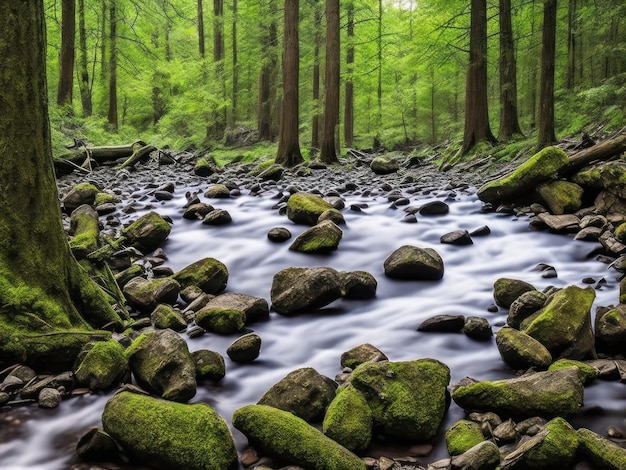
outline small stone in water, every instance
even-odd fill
[[[267,235],[268,239],[273,242],[278,243],[283,242],[291,238],[291,232],[287,228],[281,227],[276,227],[271,229],[270,229]]]
[[[60,404],[62,399],[61,395],[57,389],[51,388],[45,388],[40,391],[38,399],[38,403],[41,408],[56,408]]]
[[[582,283],[587,284],[594,284],[596,282],[594,278],[588,277],[582,279]]]
[[[499,310],[496,304],[492,303],[488,305],[487,310],[488,311],[492,313],[495,313],[499,311]]]
[[[612,426],[608,428],[607,433],[608,437],[613,438],[619,439],[623,439],[625,437],[624,436],[623,432],[619,429],[613,426]]]

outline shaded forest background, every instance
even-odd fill
[[[228,146],[241,127],[257,131],[267,145],[259,150],[275,154],[275,146],[283,88],[281,70],[284,0],[45,0],[48,47],[48,83],[50,94],[50,113],[54,153],[58,156],[72,137],[85,137],[93,145],[119,144],[141,139],[162,147],[198,150]],[[341,99],[339,129],[342,147],[370,148],[376,141],[387,149],[460,140],[463,134],[470,33],[470,2],[457,0],[347,0],[340,3],[340,83]],[[626,119],[626,4],[621,0],[559,0],[557,5],[555,83],[555,129],[558,136],[622,127]],[[299,7],[299,135],[303,156],[319,145],[320,122],[324,100],[326,5],[322,0],[301,0]],[[535,133],[540,106],[539,91],[544,1],[511,1],[511,17],[517,73],[517,112],[522,132],[529,137]],[[496,136],[499,128],[500,84],[500,3],[487,2],[487,90],[490,126]],[[346,120],[345,96],[353,95],[353,119]],[[73,63],[68,65],[69,44],[75,44]],[[344,134],[353,121],[353,138]]]

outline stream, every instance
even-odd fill
[[[340,355],[361,343],[370,343],[382,350],[394,362],[430,357],[440,360],[451,368],[452,384],[467,376],[482,380],[513,377],[513,372],[502,362],[493,340],[479,343],[462,334],[424,333],[415,331],[422,321],[439,313],[486,317],[495,331],[505,323],[507,310],[489,313],[494,280],[503,277],[522,279],[538,287],[580,285],[584,278],[607,281],[596,288],[596,306],[618,303],[618,273],[592,254],[599,244],[573,240],[571,235],[558,235],[530,230],[527,217],[484,212],[473,187],[463,191],[439,190],[405,194],[414,208],[432,200],[445,200],[451,212],[440,216],[417,216],[418,224],[403,223],[403,207],[393,208],[382,190],[366,195],[357,191],[345,194],[343,237],[338,250],[328,255],[309,255],[288,251],[290,241],[274,245],[266,237],[272,227],[285,226],[296,236],[308,227],[294,225],[275,208],[277,190],[256,197],[243,188],[241,196],[217,200],[202,200],[231,213],[233,223],[215,228],[182,218],[185,192],[205,190],[208,183],[199,181],[176,187],[174,199],[156,202],[148,189],[132,192],[136,212],[116,214],[123,224],[151,209],[174,220],[171,234],[163,247],[168,257],[166,264],[176,271],[204,257],[215,257],[227,265],[230,275],[227,290],[268,298],[274,274],[285,267],[329,266],[342,271],[367,270],[379,281],[376,299],[364,301],[339,300],[316,312],[288,318],[272,312],[270,320],[249,326],[263,338],[260,357],[250,365],[235,364],[226,356],[226,349],[236,337],[211,334],[187,340],[190,350],[211,349],[225,356],[227,373],[219,384],[201,383],[192,402],[208,402],[230,423],[233,412],[246,404],[255,403],[267,389],[290,372],[300,367],[312,367],[331,378],[341,372]],[[36,469],[67,469],[79,463],[73,452],[79,436],[89,427],[100,426],[100,415],[111,392],[84,395],[64,400],[58,409],[45,410],[32,406],[0,409],[0,468],[7,470]],[[626,384],[597,381],[585,389],[585,406],[572,421],[575,427],[587,427],[605,436],[608,426],[626,427]],[[434,248],[445,261],[444,279],[436,282],[397,281],[384,277],[383,261],[396,249],[405,244]],[[457,229],[473,230],[485,225],[491,229],[491,235],[473,238],[474,245],[460,246],[440,244],[439,236]],[[463,416],[463,411],[452,402],[431,454],[422,459],[424,463],[448,456],[441,438],[444,430]],[[555,267],[558,278],[545,279],[536,267],[541,262]],[[246,448],[246,437],[232,429],[239,450]],[[132,465],[97,465],[102,468],[140,468]],[[352,204],[362,204],[362,212],[348,209]]]

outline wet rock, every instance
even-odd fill
[[[626,199],[626,165],[621,161],[613,161],[596,164],[580,171],[571,178],[575,183],[588,187],[607,190],[619,198]]]
[[[593,367],[583,362],[567,359],[559,359],[549,366],[548,370],[557,370],[569,368],[573,369],[577,371],[582,382],[586,385],[596,379],[598,375],[598,371]]]
[[[226,373],[226,370],[224,358],[217,352],[205,349],[194,351],[190,353],[195,365],[196,375],[197,380],[209,380],[217,382],[223,379]]]
[[[262,344],[261,337],[255,333],[248,333],[236,339],[227,349],[227,354],[233,362],[245,364],[250,363],[257,359],[259,356]]]
[[[549,183],[543,184],[537,187],[537,191],[553,215],[561,215],[567,213],[572,213],[580,209],[582,202],[583,188],[577,184],[563,180],[560,180]]]
[[[436,200],[435,201],[429,202],[422,205],[419,209],[419,214],[423,216],[427,216],[444,215],[449,213],[449,205],[442,201]]]
[[[217,296],[209,301],[206,306],[210,308],[233,309],[242,311],[245,315],[245,324],[267,320],[269,317],[269,306],[267,301],[263,298],[253,296],[246,294],[232,292],[228,292]]]
[[[210,303],[195,314],[195,323],[206,330],[225,335],[236,333],[242,330],[246,321],[246,314],[242,310],[233,308],[211,307]]]
[[[24,386],[24,381],[17,377],[13,376],[7,376],[0,384],[0,391],[4,392],[8,394],[12,394],[16,392]]]
[[[500,462],[500,453],[497,445],[490,441],[483,441],[460,455],[452,457],[450,465],[450,470],[495,470],[498,466]]]
[[[117,445],[111,436],[102,430],[97,428],[91,428],[81,436],[77,444],[76,450],[79,457],[84,460],[107,461],[118,454],[118,449]]]
[[[506,278],[499,278],[494,283],[494,299],[497,305],[504,308],[509,308],[513,302],[525,292],[536,290],[534,286],[524,281]]]
[[[226,469],[234,467],[237,461],[237,452],[226,422],[208,404],[182,404],[125,391],[115,395],[107,402],[102,417],[103,429],[110,435],[131,455],[141,462],[149,465],[158,463],[162,468],[183,468],[191,470],[212,469]]]
[[[247,437],[251,445],[269,455],[300,466],[304,468],[335,468],[345,470],[366,470],[366,466],[361,459],[305,421],[288,412],[272,407],[261,405],[249,405],[237,410],[233,417],[233,425]],[[289,440],[282,437],[289,436]]]
[[[462,330],[462,332],[468,337],[477,341],[488,341],[492,338],[493,332],[488,320],[484,318],[480,317],[466,317]]]
[[[321,222],[300,234],[293,242],[289,248],[290,250],[305,253],[323,253],[336,250],[343,235],[342,231],[336,224],[329,220]]]
[[[330,404],[323,420],[323,433],[352,452],[362,452],[369,446],[372,438],[373,422],[372,412],[363,394],[349,384],[343,387],[339,388],[336,395]],[[346,419],[347,415],[351,419]]]
[[[172,304],[177,300],[180,289],[179,284],[174,280],[167,278],[155,278],[150,280],[140,277],[135,277],[129,281],[124,285],[123,292],[129,304],[143,311],[152,311],[159,303]]]
[[[492,436],[493,430],[502,424],[502,420],[496,413],[490,412],[470,412],[469,415],[469,419],[479,424],[484,436]]]
[[[353,271],[351,272],[341,272],[343,297],[347,299],[355,299],[362,300],[374,298],[376,296],[377,282],[373,275],[364,271]]]
[[[620,380],[620,373],[617,366],[616,362],[614,360],[606,359],[597,359],[593,360],[589,360],[584,362],[594,368],[597,372],[597,378],[604,380]]]
[[[277,164],[273,164],[258,175],[261,180],[266,181],[279,181],[283,175],[284,169],[283,165]]]
[[[471,448],[485,440],[480,427],[477,423],[464,419],[462,419],[453,424],[445,433],[445,439],[448,452],[451,456],[460,455],[467,451]]]
[[[530,290],[525,292],[515,299],[511,305],[507,319],[507,324],[514,328],[519,328],[521,324],[524,320],[544,307],[549,297],[545,293],[535,290]]]
[[[320,215],[327,210],[336,210],[332,205],[317,195],[306,193],[294,193],[289,198],[287,208],[287,215],[290,220],[297,224],[309,225],[312,226],[316,224]]]
[[[150,315],[150,320],[153,326],[158,329],[171,329],[175,331],[182,331],[186,329],[187,325],[187,321],[182,314],[171,306],[166,304],[159,304],[152,312]]]
[[[399,164],[395,154],[386,154],[374,158],[370,164],[370,169],[376,174],[380,175],[384,175],[394,173],[399,170]]]
[[[620,303],[614,308],[603,311],[599,310],[596,314],[595,321],[595,330],[596,344],[598,351],[617,354],[622,354],[626,353],[626,304]]]
[[[50,388],[57,389],[62,387],[67,390],[70,390],[74,388],[74,375],[70,372],[64,372],[64,373],[52,376],[46,377],[40,380],[35,380],[25,386],[20,393],[21,398],[26,399],[36,399],[44,388]]]
[[[128,245],[137,248],[143,252],[148,253],[160,247],[170,234],[171,229],[170,224],[163,219],[160,215],[155,212],[151,211],[138,219],[127,227],[122,230],[122,234],[126,239]]]
[[[229,212],[223,209],[215,209],[206,215],[202,221],[203,224],[208,225],[215,226],[219,226],[228,224],[232,222],[232,218]]]
[[[434,250],[430,248],[421,248],[409,245],[405,245],[396,250],[385,260],[384,265],[385,275],[391,278],[406,280],[439,280],[443,277],[444,271],[444,266],[443,261],[438,253]]]
[[[471,237],[480,237],[487,236],[491,234],[491,231],[489,227],[485,225],[474,230],[469,233]]]
[[[97,250],[99,245],[99,237],[100,231],[98,217],[98,213],[88,205],[84,204],[72,211],[70,221],[70,230],[73,236],[69,242],[70,246],[75,257],[81,260],[91,253]]]
[[[541,213],[531,222],[531,226],[539,228],[546,227],[552,231],[557,233],[568,232],[577,232],[580,227],[580,221],[578,217],[572,214],[557,215],[553,215],[546,213]]]
[[[281,227],[277,227],[269,230],[267,235],[269,240],[276,243],[281,243],[286,241],[291,238],[291,232],[287,228]]]
[[[443,244],[449,244],[462,246],[465,245],[469,245],[474,244],[467,230],[457,230],[452,232],[445,234],[440,237],[440,242]]]
[[[601,228],[593,227],[582,228],[575,236],[573,239],[583,241],[598,241],[603,231]]]
[[[511,419],[509,419],[499,425],[494,429],[492,434],[499,444],[509,443],[516,441],[518,437],[515,422]]]
[[[219,261],[213,258],[204,258],[189,265],[173,275],[172,279],[178,282],[183,289],[193,285],[198,287],[208,294],[217,294],[221,292],[225,289],[228,279],[229,274],[225,265]]]
[[[210,212],[214,211],[214,207],[208,204],[198,202],[187,207],[183,214],[183,218],[191,220],[203,220]]]
[[[44,388],[39,392],[38,399],[38,404],[40,408],[45,408],[50,409],[58,407],[62,400],[61,393],[55,388],[51,388]]]
[[[345,225],[345,220],[343,214],[337,210],[327,210],[323,212],[318,218],[318,224],[324,221],[330,221],[338,225]]]
[[[427,319],[418,326],[417,331],[430,332],[438,332],[459,333],[464,326],[465,322],[465,317],[462,315],[437,315]]]
[[[541,417],[537,416],[520,421],[516,424],[515,429],[519,434],[524,435],[533,436],[537,434],[542,431],[547,423],[547,420]]]
[[[259,400],[257,404],[270,406],[290,412],[308,422],[321,421],[331,401],[335,398],[336,384],[330,379],[319,374],[315,369],[308,367],[293,371],[271,387]]]
[[[141,387],[150,392],[172,401],[185,402],[192,398],[196,392],[196,375],[195,364],[190,354],[185,340],[172,330],[161,330],[143,334],[136,338],[126,352],[131,370],[137,382]]]
[[[503,327],[496,335],[496,344],[501,357],[505,363],[515,369],[520,369],[524,370],[534,366],[543,369],[547,368],[552,362],[552,356],[546,347],[538,341],[530,336],[513,328],[507,327]]]
[[[342,367],[346,367],[353,369],[359,365],[368,362],[379,362],[388,361],[387,357],[384,353],[374,346],[368,343],[365,343],[344,352],[341,356],[340,362]]]
[[[315,310],[325,306],[341,297],[341,278],[336,270],[328,267],[318,268],[285,268],[274,275],[271,290],[271,300],[274,310],[283,315],[291,315],[306,310]]]
[[[593,464],[595,468],[611,470],[616,470],[626,468],[626,449],[588,429],[582,428],[576,430],[579,442],[579,451]]]
[[[577,371],[570,369],[540,372],[510,379],[476,382],[470,379],[470,383],[459,386],[452,394],[453,400],[462,408],[466,410],[491,411],[504,416],[530,417],[538,415],[547,417],[572,415],[577,412],[583,404],[583,386]]]
[[[221,199],[230,198],[230,191],[226,185],[222,184],[214,184],[205,190],[204,196],[209,199]]]
[[[125,356],[124,349],[117,341],[110,340],[92,343],[87,345],[84,352],[79,359],[80,361],[74,372],[75,379],[78,385],[87,387],[91,390],[104,390],[116,386],[128,373],[128,361]]]
[[[99,190],[95,185],[88,183],[79,183],[70,190],[62,199],[63,206],[66,212],[70,213],[81,205],[85,204],[90,205],[94,204],[96,196],[99,192]]]

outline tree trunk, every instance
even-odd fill
[[[238,50],[237,25],[238,5],[237,0],[233,0],[232,38],[232,93],[231,116],[231,126],[235,125],[237,121],[238,93],[239,65],[238,64]]]
[[[117,97],[117,35],[116,31],[117,21],[117,10],[115,0],[110,0],[110,34],[109,38],[110,50],[109,73],[109,97],[108,118],[108,122],[111,126],[114,132],[118,132],[118,120]]]
[[[108,37],[106,29],[106,24],[108,9],[108,5],[110,0],[102,0],[101,6],[101,10],[99,38],[100,42],[100,77],[103,83],[106,79],[108,67],[106,50],[106,46],[108,41]]]
[[[224,7],[223,0],[213,0],[214,12],[214,33],[213,40],[214,38],[213,60],[216,64],[224,59],[224,53],[225,49],[224,44],[224,26],[223,9]]]
[[[462,152],[466,153],[477,143],[482,141],[495,142],[496,140],[490,129],[488,110],[487,81],[487,29],[486,0],[471,0],[470,50],[470,60],[467,72],[466,89],[465,126]]]
[[[351,0],[347,4],[347,42],[346,63],[347,75],[345,81],[345,93],[344,124],[344,138],[346,147],[352,147],[354,135],[354,110],[353,87],[352,76],[354,64],[354,57],[355,53],[354,44],[354,2]]]
[[[567,44],[567,51],[568,61],[566,81],[566,85],[568,89],[573,89],[575,85],[576,77],[577,42],[576,32],[577,26],[577,18],[578,14],[577,9],[577,0],[569,0],[568,9],[568,21]]]
[[[339,108],[340,98],[339,94],[340,84],[340,21],[339,0],[326,0],[326,56],[325,79],[325,99],[323,132],[320,150],[320,158],[322,162],[329,163],[333,163],[338,161],[337,149],[338,145],[337,137],[337,133],[339,121]]]
[[[198,36],[199,54],[201,58],[205,58],[205,40],[204,21],[203,4],[203,0],[197,0],[197,10],[198,32]]]
[[[100,327],[111,321],[120,323],[121,319],[108,304],[102,291],[93,283],[79,266],[71,254],[62,224],[52,162],[45,69],[46,65],[43,2],[35,1],[5,2],[0,2],[0,97],[4,111],[0,116],[0,146],[3,150],[0,166],[0,209],[3,220],[0,230],[0,368],[19,362],[50,371],[69,370],[83,345],[94,338],[107,339],[109,334],[93,331],[92,326]]]
[[[282,109],[280,117],[280,125],[278,150],[275,162],[288,167],[295,166],[303,161],[299,145],[299,99],[298,95],[299,89],[299,39],[298,35],[299,19],[299,0],[285,0],[284,15],[284,44],[283,67],[283,88]]]
[[[85,21],[85,9],[84,0],[78,0],[79,32],[80,60],[80,86],[82,110],[84,116],[91,116],[93,111],[92,108],[92,104],[91,85],[89,79],[87,51],[87,39]]]
[[[559,176],[564,176],[571,175],[585,166],[597,161],[607,160],[616,156],[626,151],[626,134],[622,131],[619,135],[583,150],[571,156],[569,163],[566,167],[561,170]]]
[[[272,112],[276,101],[276,90],[275,81],[277,70],[277,27],[274,12],[274,2],[270,0],[267,10],[261,17],[264,19],[270,17],[269,24],[265,24],[261,22],[260,26],[262,33],[267,33],[266,40],[267,41],[263,48],[262,57],[262,64],[259,79],[259,89],[257,111],[257,124],[260,140],[272,141],[275,136],[275,113]]]
[[[314,110],[312,120],[312,127],[311,146],[318,149],[320,145],[320,124],[321,120],[320,107],[320,50],[323,39],[321,29],[322,14],[320,0],[315,0],[314,7],[314,27],[315,31],[314,44],[313,75],[312,91],[313,95],[313,102]]]
[[[499,140],[509,140],[515,135],[522,135],[518,119],[517,104],[517,81],[516,77],[517,71],[513,38],[511,18],[511,0],[500,0],[500,109],[500,119]]]
[[[72,103],[74,59],[75,59],[75,12],[76,0],[62,0],[62,25],[61,42],[60,63],[58,87],[57,104],[61,106]]]
[[[557,0],[544,0],[544,18],[542,42],[541,68],[540,91],[540,108],[539,119],[538,140],[537,147],[540,149],[553,143],[556,141],[554,126],[554,95],[555,61],[556,32]]]
[[[382,119],[382,68],[383,64],[382,57],[382,41],[383,7],[382,0],[378,0],[378,20],[377,25],[378,29],[377,46],[377,117],[376,140],[379,141],[381,137]]]

